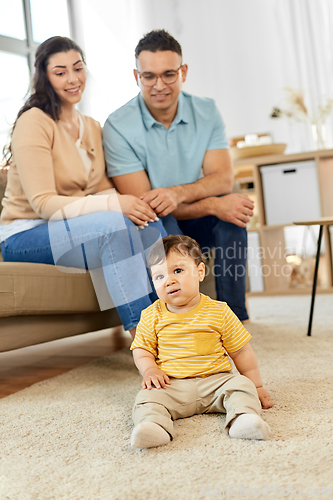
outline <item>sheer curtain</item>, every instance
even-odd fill
[[[133,74],[133,69],[135,65],[134,50],[137,43],[142,34],[142,21],[145,17],[145,11],[140,0],[73,0],[73,7],[75,22],[75,38],[84,51],[86,56],[88,75],[86,89],[80,107],[83,113],[92,116],[103,125],[109,114],[124,104],[139,92]]]
[[[303,90],[305,98],[305,102],[311,116],[315,116],[318,112],[318,106],[326,103],[328,99],[333,98],[333,0],[276,0],[275,9],[282,47],[281,55],[282,59],[280,65],[283,69],[283,80],[286,87]],[[301,150],[311,149],[313,142],[310,127],[297,124],[291,127],[294,132],[297,127],[301,140]],[[333,113],[327,118],[327,142],[329,147],[333,147]]]

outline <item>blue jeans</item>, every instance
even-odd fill
[[[215,261],[213,270],[215,278],[216,293],[218,300],[226,302],[241,321],[248,319],[248,315],[245,304],[246,267],[247,255],[247,232],[245,228],[241,228],[234,224],[223,221],[215,216],[207,216],[201,218],[186,220],[177,220],[178,224],[183,234],[190,236],[196,240],[204,251],[214,247],[215,249]],[[165,229],[170,233],[168,221],[163,221]]]
[[[102,310],[116,307],[121,320],[126,330],[133,328],[139,323],[141,311],[152,303],[157,297],[146,269],[146,257],[152,245],[167,234],[161,221],[150,223],[148,227],[139,230],[130,220],[121,213],[113,212],[99,212],[65,220],[50,222],[16,234],[10,237],[1,244],[1,251],[4,261],[41,263],[75,268],[77,272],[85,272],[89,270],[100,306]],[[72,268],[69,272],[75,272]]]

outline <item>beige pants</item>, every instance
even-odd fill
[[[166,389],[141,389],[136,398],[133,410],[133,418],[135,426],[143,422],[154,422],[160,425],[173,437],[174,433],[173,426],[173,420],[204,413],[222,413],[226,414],[225,428],[227,433],[231,421],[238,415],[245,413],[252,413],[260,415],[261,407],[256,388],[252,381],[246,377],[238,374],[226,373],[221,373],[202,378],[194,378],[182,379],[170,378],[171,385],[167,385]]]

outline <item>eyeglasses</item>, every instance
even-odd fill
[[[161,78],[164,83],[168,85],[176,82],[178,77],[179,71],[182,67],[184,65],[182,65],[176,70],[169,70],[164,73],[160,74],[148,73],[140,73],[138,70],[137,72],[143,85],[150,87],[156,85],[158,78]]]

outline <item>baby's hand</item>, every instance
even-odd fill
[[[165,373],[161,370],[157,368],[151,368],[144,373],[143,376],[142,388],[150,390],[153,386],[154,387],[158,389],[162,388],[166,388],[166,384],[170,385],[170,381],[169,378],[166,373]]]
[[[269,394],[264,387],[259,387],[258,389],[257,387],[258,396],[259,398],[263,409],[267,409],[272,407],[273,405],[273,403],[271,398]]]

